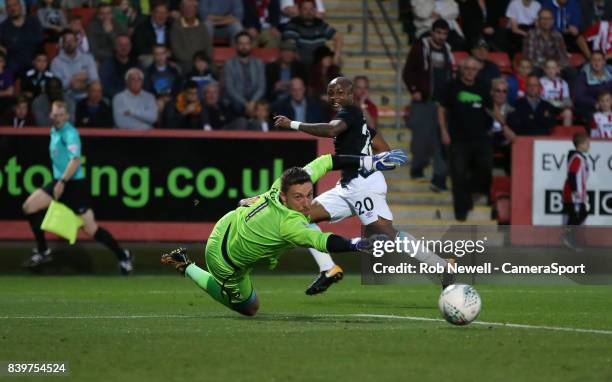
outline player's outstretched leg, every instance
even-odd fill
[[[183,276],[187,276],[209,295],[215,300],[229,308],[247,316],[254,316],[259,308],[259,300],[254,290],[248,300],[237,304],[231,302],[229,294],[223,292],[223,286],[208,272],[198,267],[194,262],[189,259],[186,248],[178,248],[166,254],[163,254],[161,258],[161,264],[174,265],[176,270]]]
[[[439,265],[443,266],[445,270],[442,275],[441,281],[442,289],[444,289],[450,285],[454,284],[456,278],[454,273],[450,272],[448,267],[449,263],[454,263],[454,259],[449,259],[447,260],[442,258],[435,253],[431,251],[427,250],[428,251],[419,250],[414,256],[415,259],[423,263],[433,266]],[[406,238],[411,241],[416,240],[413,236],[406,232],[402,231],[398,231],[397,237],[401,239]]]
[[[435,253],[429,250],[425,251],[421,250],[414,254],[414,258],[418,261],[433,266],[441,265],[445,270],[441,276],[441,284],[443,289],[455,283],[455,274],[449,271],[448,262],[454,262],[453,258],[448,261],[442,258]],[[388,237],[396,237],[401,240],[406,239],[410,241],[416,241],[415,237],[404,231],[397,231],[393,226],[391,220],[384,219],[379,217],[379,220],[366,226],[366,231],[369,235],[376,234],[382,234]]]
[[[343,277],[343,271],[341,267],[335,264],[335,263],[329,254],[317,250],[313,248],[308,248],[309,251],[319,266],[319,271],[320,273],[314,281],[310,284],[305,293],[308,295],[313,295],[323,293],[333,284],[340,281]],[[308,226],[314,228],[320,231],[318,225],[313,223]]]

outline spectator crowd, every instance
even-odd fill
[[[0,8],[0,125],[16,127],[50,125],[49,109],[54,100],[63,100],[67,105],[71,122],[80,127],[135,129],[165,128],[211,130],[252,130],[267,131],[273,128],[270,115],[280,112],[308,122],[322,122],[330,119],[330,108],[327,103],[326,86],[330,79],[341,74],[342,35],[323,20],[325,9],[321,0],[62,0],[5,0]],[[217,49],[234,50],[233,56],[219,61],[216,55]],[[372,109],[374,105],[367,105],[367,84],[361,84],[360,102]]]
[[[565,127],[571,131],[582,129],[594,138],[612,139],[612,0],[412,0],[402,2],[400,8],[404,29],[411,37],[412,45],[403,69],[403,81],[412,98],[408,126],[412,131],[412,154],[411,177],[417,180],[424,179],[424,169],[433,159],[433,172],[429,187],[436,192],[447,190],[447,176],[451,177],[455,216],[460,221],[466,219],[477,193],[489,196],[494,162],[510,173],[511,147],[517,136],[534,135],[549,135]],[[508,65],[502,68],[496,64],[502,61],[493,57],[504,57]]]

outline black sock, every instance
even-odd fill
[[[125,260],[127,259],[126,255],[123,250],[119,245],[110,232],[102,227],[98,227],[94,235],[94,239],[103,244],[107,247],[114,252],[119,260]]]
[[[26,214],[26,217],[28,220],[37,243],[37,248],[39,253],[42,254],[48,249],[44,233],[40,226],[42,222],[42,212],[37,212],[32,214]]]

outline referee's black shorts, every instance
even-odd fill
[[[90,196],[86,180],[84,179],[80,179],[78,180],[71,180],[67,182],[64,187],[64,191],[58,201],[64,204],[73,210],[76,214],[80,215],[86,212],[91,207]],[[56,179],[42,188],[45,192],[53,198],[53,189],[57,181]]]

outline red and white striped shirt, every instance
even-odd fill
[[[595,51],[596,50],[603,52],[607,56],[608,54],[612,54],[612,29],[609,21],[601,21],[594,24],[590,27],[585,30],[582,34],[585,39],[591,44],[591,49]]]
[[[598,112],[593,115],[591,126],[591,138],[599,138],[612,139],[612,112]]]
[[[588,197],[586,187],[589,172],[587,160],[585,154],[575,150],[568,152],[568,166],[567,177],[563,189],[563,203],[588,203]]]
[[[539,79],[542,87],[542,98],[554,105],[555,107],[559,107],[570,106],[571,101],[570,96],[569,89],[568,85],[566,81],[560,78],[551,79],[545,76]]]

